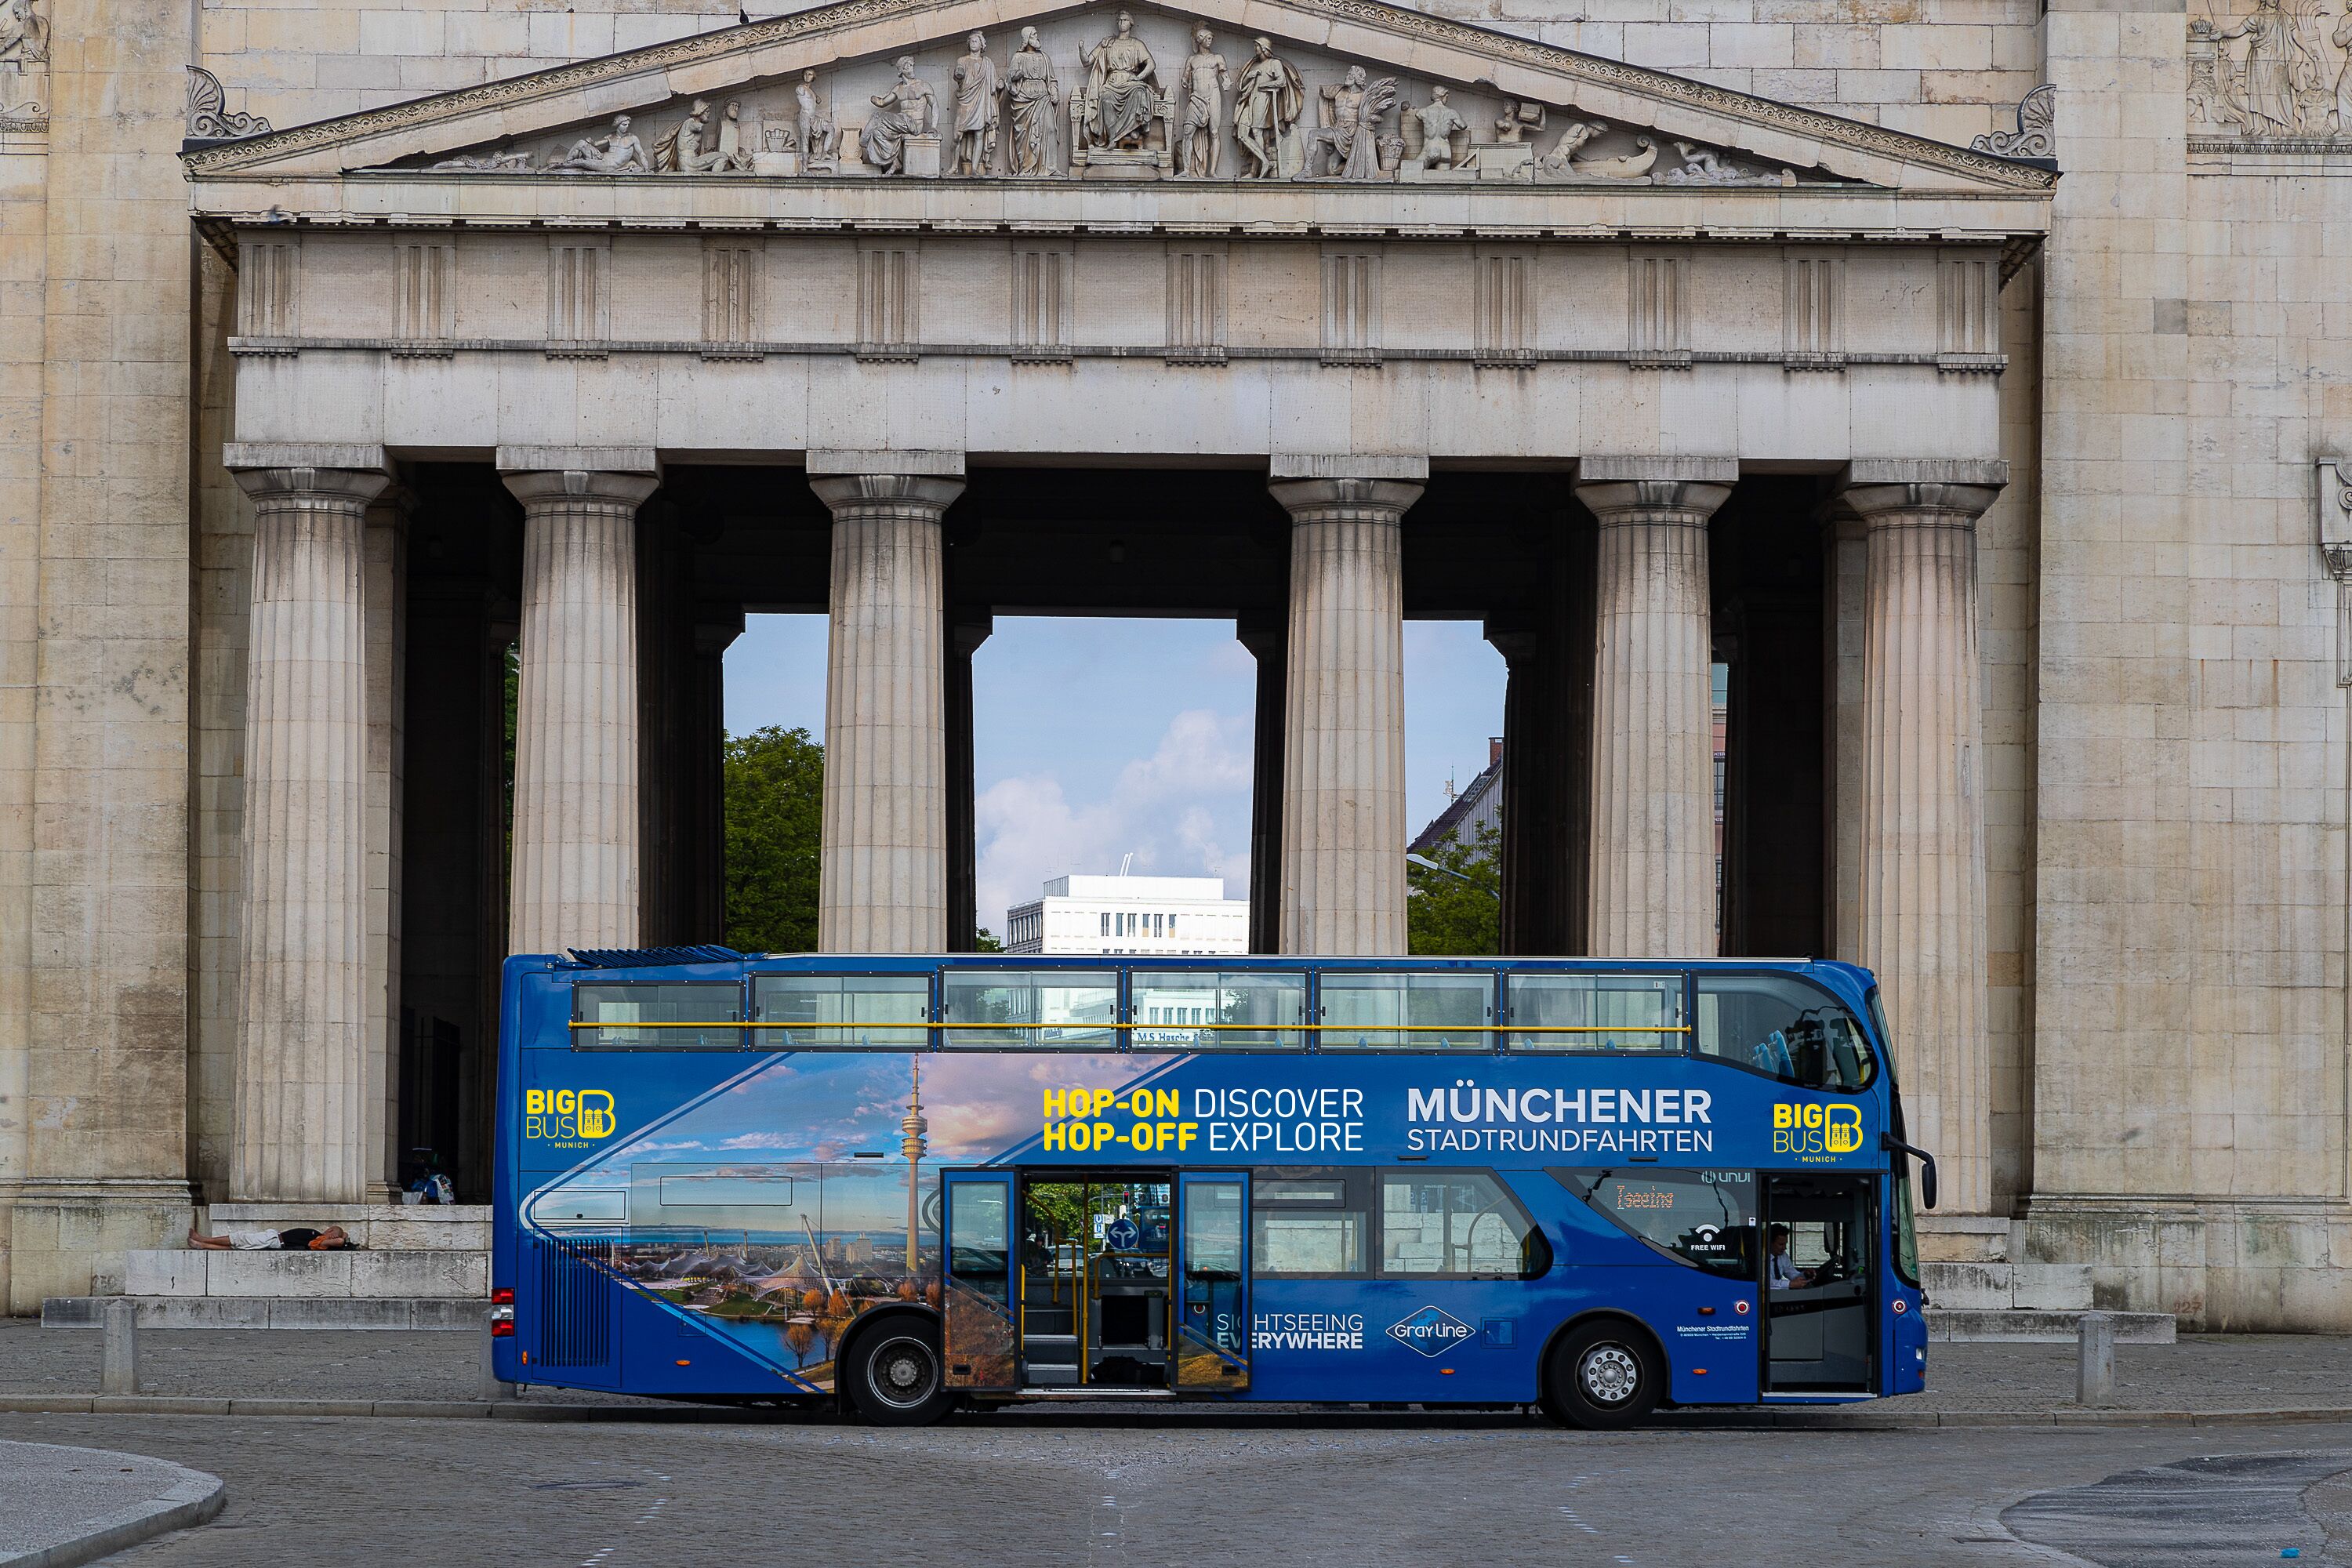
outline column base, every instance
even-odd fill
[[[47,1298],[121,1292],[127,1251],[180,1246],[194,1218],[191,1189],[184,1180],[125,1178],[89,1180],[33,1180],[0,1184],[0,1310],[11,1315],[34,1315]]]

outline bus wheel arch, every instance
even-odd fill
[[[940,1315],[921,1306],[893,1306],[861,1316],[845,1337],[835,1357],[835,1397],[843,1412],[885,1425],[922,1425],[940,1419],[954,1405],[956,1396],[945,1387]],[[909,1377],[920,1378],[928,1359],[929,1386],[908,1382]],[[903,1393],[888,1392],[893,1385],[905,1389]]]
[[[1538,1405],[1554,1422],[1591,1429],[1615,1429],[1638,1424],[1663,1402],[1669,1374],[1664,1346],[1654,1331],[1642,1320],[1621,1310],[1600,1309],[1582,1312],[1564,1322],[1549,1340],[1538,1363]]]

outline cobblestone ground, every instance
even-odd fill
[[[257,1331],[147,1331],[140,1335],[141,1371],[146,1392],[164,1395],[373,1399],[466,1399],[478,1397],[478,1340],[469,1333]],[[2187,1335],[2173,1346],[2119,1346],[2117,1404],[2123,1408],[2174,1410],[2310,1409],[2352,1407],[2352,1337]],[[1941,1411],[2044,1411],[2072,1405],[2076,1352],[2069,1344],[1939,1344],[1929,1347],[1929,1392],[1876,1407],[1899,1415]],[[89,1394],[98,1388],[100,1336],[94,1331],[42,1330],[27,1320],[0,1320],[0,1394]],[[612,1397],[534,1390],[532,1399],[610,1403]]]
[[[2339,1563],[2352,1533],[2337,1477],[2352,1471],[2352,1426],[2315,1423],[2279,1427],[1571,1433],[1515,1419],[1395,1416],[1378,1427],[1335,1426],[1320,1418],[1108,1429],[1071,1411],[1013,1422],[961,1419],[912,1433],[819,1424],[727,1427],[365,1419],[0,1415],[0,1437],[102,1447],[195,1463],[227,1481],[229,1505],[215,1522],[111,1559],[135,1568],[371,1563],[650,1568],[698,1562],[888,1563],[894,1568],[1026,1568],[1047,1564],[1281,1564],[1335,1568],[1772,1564],[1864,1568],[2095,1562],[2105,1568],[2208,1568],[2274,1560],[2292,1544],[2305,1562]],[[2266,1477],[2259,1494],[2215,1477]]]

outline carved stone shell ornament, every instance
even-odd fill
[[[270,133],[273,128],[267,119],[250,114],[226,112],[223,84],[211,73],[194,65],[188,66],[189,82],[186,107],[186,136],[193,141],[235,139]]]

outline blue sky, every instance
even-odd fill
[[[1255,664],[1224,621],[1001,617],[975,659],[975,756],[981,921],[1002,933],[1005,908],[1035,896],[1043,880],[1068,872],[1109,873],[1132,851],[1137,873],[1224,876],[1233,897],[1246,890]],[[1443,806],[1447,778],[1465,785],[1486,763],[1487,736],[1501,733],[1505,667],[1473,622],[1407,622],[1405,633],[1408,815],[1415,830]],[[821,738],[824,718],[825,618],[814,616],[753,616],[726,657],[725,723],[731,733],[770,725],[805,728]]]

